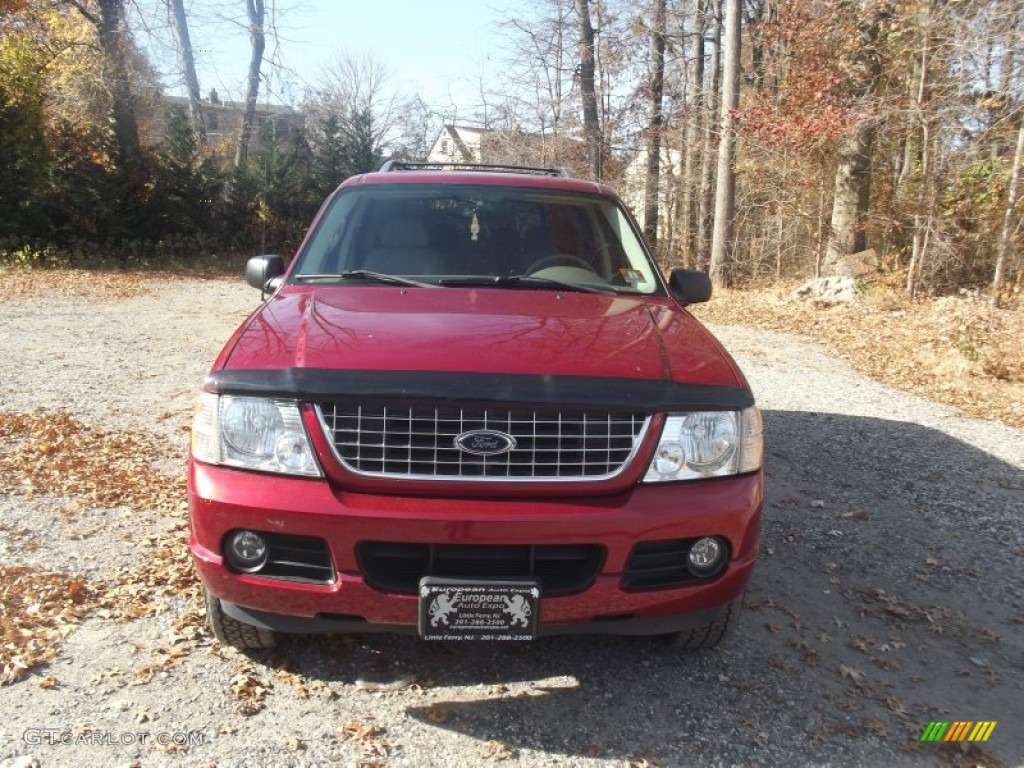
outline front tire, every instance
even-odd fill
[[[687,651],[699,651],[713,648],[729,638],[735,631],[742,610],[743,594],[726,605],[724,609],[708,624],[663,636],[670,646]]]
[[[272,648],[276,645],[277,635],[274,631],[254,626],[237,620],[225,614],[220,600],[214,596],[208,591],[204,589],[205,595],[206,611],[209,624],[214,636],[220,643],[231,646],[240,650],[260,650]]]

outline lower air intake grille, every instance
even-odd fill
[[[604,560],[605,550],[601,545],[445,545],[378,542],[360,542],[356,548],[357,559],[364,577],[371,585],[383,591],[395,593],[416,594],[421,577],[427,576],[475,579],[537,578],[541,582],[542,595],[553,595],[580,591],[592,583]]]
[[[643,436],[649,418],[644,413],[615,413],[577,410],[538,410],[527,408],[473,408],[323,403],[316,405],[327,436],[343,465],[356,472],[379,477],[476,480],[487,479],[566,479],[597,480],[612,477],[624,468]],[[496,431],[510,439],[502,441],[512,448],[496,455],[478,455],[457,446],[457,438],[476,431]]]
[[[313,537],[266,533],[260,533],[266,541],[269,550],[267,564],[252,575],[306,583],[327,584],[334,582],[334,570],[328,546],[324,540]]]
[[[687,558],[691,547],[699,538],[641,542],[634,547],[627,562],[626,568],[622,578],[622,588],[628,590],[636,590],[675,587],[713,578],[721,573],[721,568],[709,574],[697,574],[690,570]],[[727,555],[722,561],[722,569],[728,563]]]

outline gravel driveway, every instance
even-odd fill
[[[730,325],[713,328],[747,373],[766,418],[768,494],[763,529],[763,552],[738,635],[721,651],[686,656],[646,639],[551,638],[525,646],[449,646],[384,636],[292,639],[271,657],[220,649],[181,620],[190,605],[172,600],[153,615],[125,623],[90,614],[66,639],[58,660],[0,691],[0,766],[242,765],[661,765],[1020,765],[1024,753],[1024,431],[962,417],[949,408],[890,390],[854,372],[813,344],[785,335]],[[83,422],[117,430],[142,428],[183,454],[195,390],[220,345],[259,297],[239,280],[167,280],[145,295],[119,299],[14,297],[0,303],[0,339],[5,358],[0,376],[0,411],[63,408]],[[72,519],[58,513],[64,500],[0,494],[0,562],[97,576],[149,567],[142,537],[169,527],[149,509],[86,509]],[[920,744],[931,720],[998,721],[987,744]]]

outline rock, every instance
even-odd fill
[[[412,686],[415,682],[415,678],[411,676],[403,676],[391,681],[382,682],[366,680],[361,678],[356,680],[354,684],[357,690],[373,693],[376,692],[390,692],[403,690]]]
[[[798,288],[790,294],[790,299],[811,299],[828,303],[853,302],[859,297],[856,280],[851,277],[823,277],[810,280]]]
[[[822,262],[820,273],[824,277],[853,278],[865,277],[875,272],[878,268],[878,257],[873,248],[856,253],[847,255],[843,254],[832,254],[826,255]]]
[[[22,755],[13,760],[9,765],[9,768],[40,768],[40,764],[37,759],[29,755]]]

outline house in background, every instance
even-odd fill
[[[425,160],[432,163],[466,163],[495,162],[484,158],[482,146],[482,141],[485,134],[492,133],[489,129],[450,125],[446,124],[442,127],[431,148]]]
[[[682,170],[683,156],[680,150],[663,146],[660,150],[660,167],[658,197],[659,241],[666,245],[674,243],[682,222],[678,221],[678,211],[682,202],[681,198]],[[648,153],[645,149],[640,149],[625,165],[620,182],[616,184],[616,188],[623,200],[633,212],[641,228],[645,225],[645,208],[644,204]]]
[[[232,141],[237,137],[245,109],[245,102],[222,101],[215,88],[210,90],[208,98],[203,99],[202,107],[207,136],[211,146],[217,147],[228,141]],[[281,139],[302,131],[305,124],[305,115],[290,106],[258,103],[255,112],[251,147],[255,145],[264,130],[270,129],[274,138]],[[159,144],[166,135],[167,122],[172,108],[180,108],[187,116],[189,108],[188,97],[163,95],[157,99],[145,134],[145,141],[150,146]]]
[[[432,163],[476,163],[546,167],[567,167],[573,175],[585,177],[587,166],[585,142],[570,137],[539,134],[516,130],[502,131],[483,128],[449,125],[443,125],[425,160]]]

